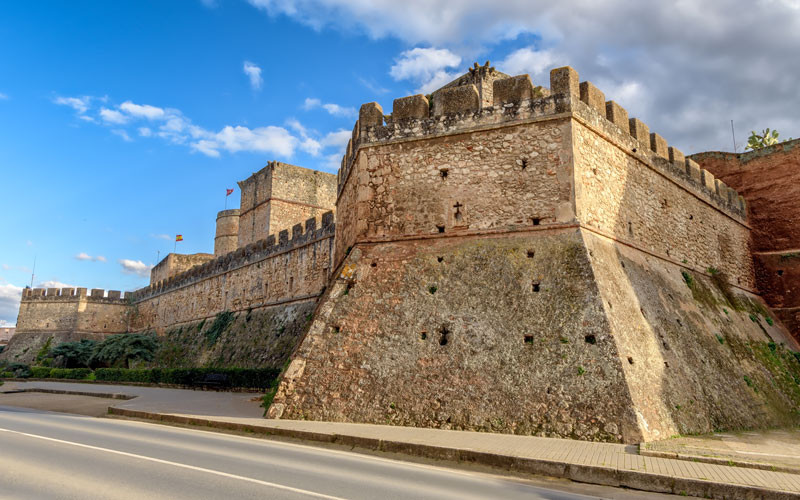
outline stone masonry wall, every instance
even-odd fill
[[[241,248],[253,242],[267,238],[269,234],[277,234],[311,217],[319,217],[325,212],[335,210],[336,179],[333,175],[280,162],[270,162],[267,166],[240,183],[241,197],[238,246]]]
[[[122,298],[119,291],[109,291],[107,297],[104,290],[92,289],[90,296],[84,288],[74,289],[70,288],[52,289],[25,289],[21,302],[16,334],[7,347],[0,355],[0,359],[21,362],[30,362],[41,347],[51,338],[60,341],[76,340],[80,338],[102,338],[106,335],[126,332],[128,325],[128,301]]]
[[[170,253],[151,270],[150,284],[156,283],[167,279],[189,270],[194,267],[204,264],[214,259],[214,255],[205,253],[189,254],[184,254]]]
[[[644,161],[626,145],[614,142],[610,134],[603,134],[603,129],[593,129],[576,120],[573,124],[575,151],[576,200],[578,216],[581,223],[604,234],[705,274],[710,267],[724,272],[730,282],[750,290],[754,289],[753,267],[748,245],[751,230],[740,217],[734,217],[686,189]]]
[[[795,140],[740,154],[732,153],[710,152],[693,155],[692,158],[719,178],[739,191],[748,202],[751,222],[753,229],[753,255],[757,288],[770,306],[799,340],[800,338],[800,198],[797,186],[800,185],[800,140]]]
[[[209,318],[225,311],[240,311],[302,300],[314,300],[325,287],[331,268],[331,255],[334,231],[333,216],[330,212],[321,220],[309,219],[304,227],[298,224],[293,228],[291,240],[288,231],[282,231],[276,240],[274,236],[228,254],[168,280],[134,292],[131,296],[132,305],[130,331],[155,331],[161,335],[168,329]]]

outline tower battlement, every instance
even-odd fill
[[[391,115],[384,115],[381,106],[375,102],[363,104],[338,172],[338,192],[340,196],[359,149],[376,145],[475,132],[571,115],[607,135],[613,136],[619,147],[642,162],[740,220],[746,220],[746,205],[743,197],[674,147],[639,119],[629,117],[627,111],[613,100],[606,100],[605,94],[590,82],[580,82],[578,73],[570,67],[558,68],[551,71],[549,89],[541,85],[534,85],[527,74],[512,77],[500,74],[491,79],[491,103],[486,100],[487,91],[482,91],[473,83],[474,75],[493,74],[488,64],[471,69],[469,73],[433,93],[430,97],[421,94],[395,99]]]

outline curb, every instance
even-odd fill
[[[643,449],[640,444],[640,455],[659,458],[666,458],[675,459],[692,462],[704,463],[743,468],[756,469],[777,472],[783,472],[793,474],[800,474],[800,468],[767,464],[747,461],[704,456],[690,455],[674,452],[669,452]]]
[[[118,393],[104,393],[84,391],[60,390],[56,389],[34,388],[27,388],[13,391],[17,393],[22,393],[31,392],[53,394],[76,395],[111,399],[126,400],[134,399],[136,396]]]
[[[16,382],[44,382],[92,384],[97,385],[115,385],[145,387],[176,389],[215,392],[229,392],[246,393],[263,394],[266,389],[252,388],[230,387],[218,390],[209,387],[191,386],[176,384],[164,384],[160,383],[98,380],[74,379],[48,378],[0,378],[1,381]]]
[[[622,470],[605,467],[573,464],[540,459],[518,457],[453,448],[328,433],[322,433],[274,427],[213,420],[202,418],[109,407],[108,414],[164,422],[201,426],[219,429],[242,431],[327,443],[332,443],[375,451],[405,454],[427,458],[469,463],[497,467],[512,471],[568,479],[578,482],[628,488],[643,491],[728,500],[774,499],[778,500],[799,498],[795,493],[749,486],[692,479],[677,478],[660,474]]]

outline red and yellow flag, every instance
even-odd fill
[[[176,236],[175,242],[176,240],[176,242],[183,241],[183,236],[179,234],[177,235]]]
[[[234,191],[234,189],[226,189],[226,196],[227,196],[231,195]]]

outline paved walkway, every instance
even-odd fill
[[[135,397],[129,400],[114,401],[109,404],[119,408],[135,409],[141,411],[179,413],[210,417],[249,417],[261,419],[264,412],[260,406],[262,393],[228,392],[193,390],[138,386],[69,382],[34,381],[28,382],[7,381],[0,389],[2,391],[39,389],[77,392],[84,393],[122,394]]]
[[[47,382],[14,383],[20,388],[39,388],[123,393],[139,395],[134,400],[109,400],[110,411],[115,414],[178,423],[199,425],[341,444],[360,448],[502,467],[503,469],[570,479],[582,482],[628,487],[641,490],[711,498],[741,499],[760,498],[800,498],[800,475],[780,472],[639,455],[637,446],[514,435],[347,423],[263,419],[257,402],[249,401],[253,394],[194,391],[140,387]]]
[[[705,435],[680,437],[654,442],[643,443],[641,452],[650,456],[657,456],[704,462],[726,464],[734,463],[738,466],[788,472],[800,474],[800,429],[790,429],[768,430],[753,432],[728,432]]]

